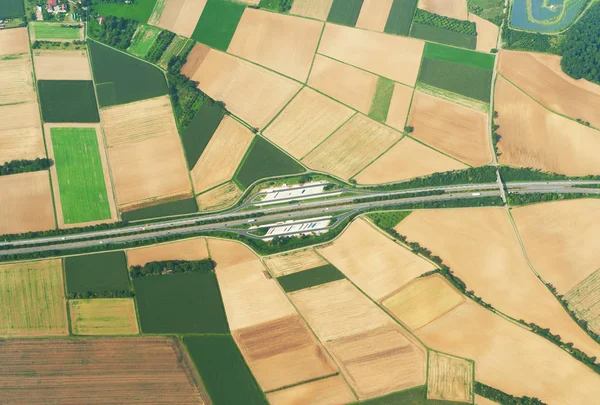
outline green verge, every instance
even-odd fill
[[[102,17],[111,16],[133,19],[142,23],[146,23],[151,15],[156,2],[156,0],[136,0],[130,3],[118,2],[109,2],[101,0],[93,0],[93,7],[94,11],[99,13]]]
[[[229,330],[220,292],[215,274],[211,271],[203,271],[161,275],[153,275],[133,278],[135,293],[141,328],[144,333],[172,333],[176,334],[189,333],[228,333]]]
[[[426,399],[426,386],[418,387],[394,393],[384,396],[363,401],[354,403],[354,404],[367,405],[396,405],[400,404],[405,405],[466,405],[462,402],[441,400]]]
[[[187,52],[183,49],[187,47],[188,40],[190,44],[189,47],[193,47],[195,42],[188,39],[182,36],[177,35],[172,41],[167,48],[163,54],[157,64],[164,69],[168,69],[168,64],[172,57],[176,56],[183,52],[183,54]]]
[[[354,27],[355,26],[363,4],[363,0],[334,0],[329,12],[327,19],[327,21],[332,23]]]
[[[218,127],[224,116],[224,112],[220,106],[210,100],[205,100],[202,104],[192,120],[185,130],[181,135],[187,162],[189,168],[192,169],[208,144],[214,133]]]
[[[258,7],[261,9],[265,9],[274,11],[280,13],[284,13],[288,12],[291,8],[292,4],[294,0],[260,0]]]
[[[395,227],[411,213],[411,211],[391,211],[389,212],[379,212],[366,215],[373,221],[373,223],[377,226],[385,230],[389,230]]]
[[[493,70],[495,61],[495,55],[472,51],[428,42],[425,45],[423,57],[428,58],[458,63],[487,70]]]
[[[288,175],[305,172],[305,169],[297,162],[261,137],[255,137],[247,156],[236,174],[236,179],[245,189],[257,180],[268,177]]]
[[[17,17],[25,15],[24,3],[23,0],[3,0],[0,4],[0,18],[10,18]]]
[[[88,46],[91,58],[94,77],[97,88],[99,105],[103,107],[133,102],[168,94],[168,89],[164,74],[157,68],[136,58],[93,41],[88,41]]]
[[[517,181],[547,181],[570,180],[600,180],[600,176],[596,175],[592,175],[575,177],[571,177],[561,174],[542,171],[538,169],[526,168],[520,168],[505,166],[500,166],[499,170],[502,180],[506,182]]]
[[[64,122],[75,123],[96,123],[100,120],[94,92],[93,82],[84,80],[41,80],[37,82],[42,111],[42,117],[45,122],[60,123]]]
[[[489,103],[490,99],[490,92],[492,81],[492,71],[459,63],[425,57],[422,61],[421,67],[418,78],[418,81],[435,87],[457,93],[467,97]]]
[[[286,275],[278,278],[277,280],[284,290],[284,291],[288,293],[316,286],[346,278],[337,268],[330,264]]]
[[[99,220],[110,219],[111,215],[96,132],[94,128],[51,128],[51,137],[58,180],[63,217],[66,224],[71,224]]]
[[[124,291],[129,291],[129,280],[127,272],[127,263],[124,251],[111,252],[78,256],[65,257],[65,267],[66,289],[70,297],[74,294],[97,293]]]
[[[445,44],[470,49],[476,49],[477,40],[477,36],[457,32],[444,28],[413,22],[410,32],[410,36],[416,38]]]
[[[144,58],[152,46],[162,29],[147,25],[141,25],[134,36],[131,44],[127,50],[127,52],[134,55],[139,57]]]
[[[186,199],[173,201],[146,207],[120,213],[124,222],[137,221],[168,216],[180,215],[199,212],[195,198],[190,198]]]
[[[240,3],[230,2],[223,0],[208,0],[200,18],[191,37],[196,40],[219,50],[226,51],[233,36],[243,13],[245,9],[245,5]]]
[[[369,113],[369,117],[380,122],[385,122],[387,116],[394,90],[395,85],[393,81],[383,77],[379,77],[377,82],[376,91],[372,101]]]
[[[503,16],[503,12],[505,1],[503,0],[467,0],[468,8],[469,12],[477,15],[493,23],[498,26],[502,26]]]
[[[393,0],[392,6],[383,32],[398,35],[408,36],[416,8],[417,8],[418,0]]]
[[[63,27],[61,25],[64,23],[53,23],[35,22],[33,25],[34,32],[36,40],[62,39],[73,40],[80,40],[80,29]]]

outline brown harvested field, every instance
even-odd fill
[[[450,1],[446,0],[419,0],[418,4],[418,8],[428,11],[432,13],[444,16],[461,20],[467,20],[468,11],[467,6],[467,0],[454,0]]]
[[[219,51],[211,49],[200,66],[190,78],[199,82],[199,88],[214,99],[223,101],[231,112],[244,120],[254,127],[263,128],[286,104],[299,91],[301,84],[261,67]]]
[[[522,252],[521,246],[506,211],[500,208],[471,208],[467,209],[415,211],[395,228],[400,234],[428,249],[441,258],[466,285],[467,290],[473,290],[475,294],[501,312],[513,318],[532,322],[557,334],[566,342],[572,342],[574,346],[592,356],[600,356],[600,346],[587,335],[571,318],[556,299],[540,281],[529,267]]]
[[[412,330],[415,330],[433,321],[464,302],[466,298],[447,282],[445,278],[438,274],[423,278],[417,278],[383,301],[382,304],[388,309],[404,324]],[[426,299],[432,304],[425,307],[420,305],[422,299]]]
[[[475,14],[469,13],[468,20],[476,23],[477,39],[476,50],[479,51],[489,53],[491,49],[496,48],[499,34],[499,27],[487,20]]]
[[[416,277],[435,268],[433,265],[406,249],[400,246],[374,228],[371,224],[359,217],[331,244],[317,251],[342,272],[355,284],[369,296],[378,301],[401,287]]]
[[[119,207],[127,209],[139,204],[158,203],[162,199],[178,196],[191,195],[191,187],[183,152],[168,95],[156,98],[108,108],[100,110],[104,127],[109,158]]]
[[[475,405],[497,405],[500,403],[495,402],[484,397],[479,395],[475,394],[474,399],[475,397]]]
[[[362,5],[358,19],[356,23],[356,27],[380,32],[384,30],[393,1],[394,0],[365,0]]]
[[[197,196],[196,200],[200,211],[211,211],[224,209],[236,203],[242,195],[243,193],[234,182],[228,182],[215,188]]]
[[[473,362],[460,358],[433,351],[429,351],[427,386],[427,398],[440,400],[465,402],[472,403],[473,397],[473,384],[474,366]]]
[[[29,53],[29,39],[26,26],[21,28],[7,29],[0,30],[0,56],[24,53]]]
[[[395,83],[394,89],[386,120],[386,124],[395,128],[401,131],[404,131],[405,126],[409,111],[413,95],[414,89],[410,87],[397,83]]]
[[[192,34],[207,2],[207,0],[167,0],[164,7],[157,24],[160,27],[186,37],[191,37]]]
[[[214,239],[209,239],[208,244],[210,256],[216,263],[216,273],[221,292],[230,329],[235,330],[275,320],[296,313],[293,307],[280,289],[275,280],[270,278],[258,257],[246,246],[237,242]]]
[[[206,57],[211,49],[211,48],[205,45],[200,43],[196,43],[187,57],[186,62],[181,69],[180,73],[186,76],[191,77],[195,73]]]
[[[600,163],[596,151],[600,149],[600,132],[553,113],[540,105],[501,76],[499,76],[496,83],[494,108],[499,114],[497,121],[501,138],[498,144],[499,163],[521,167],[528,167],[573,176],[600,174]]]
[[[68,335],[66,305],[63,280],[62,263],[59,259],[28,262],[22,262],[0,265],[0,283],[2,290],[0,297],[0,337],[12,337],[27,336],[31,337]],[[6,363],[0,362],[3,366],[3,373]],[[0,398],[4,398],[0,389]],[[0,388],[3,385],[0,377]]]
[[[393,325],[394,321],[356,288],[347,280],[343,279],[288,294],[291,300],[318,337],[323,342],[360,334],[386,326]]]
[[[4,176],[0,176],[0,235],[22,233],[55,229],[54,210],[50,186],[49,171],[40,171]]]
[[[263,133],[267,138],[298,159],[302,158],[352,116],[354,112],[349,108],[323,95],[308,87],[304,87],[299,93]]]
[[[338,369],[322,346],[311,333],[302,319],[299,315],[295,314],[283,318],[242,329],[233,332],[234,337],[251,371],[261,387],[265,392],[319,378],[338,372]]]
[[[206,240],[202,238],[192,238],[173,242],[126,250],[128,266],[142,266],[149,262],[175,260],[188,260],[188,261],[205,259],[209,257]]]
[[[255,135],[243,125],[230,116],[226,115],[214,133],[202,154],[191,171],[192,182],[196,193],[201,193],[227,181],[231,180],[243,158]]]
[[[106,404],[110,403],[129,404],[205,404],[192,378],[192,373],[181,360],[182,349],[174,340],[160,337],[112,338],[41,340],[14,340],[0,341],[0,361],[3,365],[0,381],[0,395],[3,399],[3,404],[22,404],[25,397],[29,403],[74,405],[79,404]]]
[[[401,141],[397,143],[384,154],[368,166],[356,176],[354,178],[359,184],[377,184],[395,182],[428,175],[438,172],[466,169],[468,166],[420,143],[409,137],[405,137]]]
[[[561,114],[568,116],[574,119],[579,118],[589,122],[594,126],[600,129],[600,118],[598,112],[600,108],[600,85],[594,84],[585,80],[575,80],[564,73],[560,67],[561,56],[501,50],[499,60],[498,69],[501,74],[529,95],[546,107]]]
[[[0,56],[0,71],[3,73],[0,76],[0,88],[3,90],[0,93],[0,105],[27,102],[35,102],[37,106],[37,98],[34,86],[32,67],[29,54],[13,55],[8,59],[3,59]]]
[[[78,335],[134,335],[139,333],[138,324],[134,300],[131,298],[104,298],[102,299],[93,299],[69,300],[69,311],[71,322],[71,329],[73,334]]]
[[[414,131],[411,136],[466,163],[476,166],[484,165],[490,162],[492,158],[488,133],[488,114],[468,108],[437,98],[416,90],[408,120],[408,125],[414,127]]]
[[[348,179],[358,172],[394,144],[403,135],[384,126],[361,114],[357,114],[352,118],[303,159],[302,162],[313,169],[330,173],[343,179]]]
[[[266,257],[263,260],[266,266],[271,272],[276,277],[294,273],[301,271],[326,265],[328,262],[316,253],[313,248],[308,248],[308,249],[293,251]]]
[[[229,46],[227,52],[251,61],[303,82],[306,81],[319,40],[324,23],[316,21],[289,15],[284,15],[251,8],[246,8],[239,23]]]
[[[584,320],[588,323],[588,328],[597,334],[600,333],[600,270],[598,270],[579,283],[565,294],[564,298],[568,303],[569,307],[576,313],[579,318]]]
[[[360,399],[370,398],[387,394],[397,391],[423,385],[426,381],[427,356],[426,351],[415,339],[397,325],[391,325],[334,341],[327,345],[340,365],[343,372]]]
[[[333,3],[333,0],[295,0],[291,8],[290,13],[302,16],[316,19],[321,20],[326,20],[328,16],[331,7]]]
[[[516,225],[532,265],[545,281],[552,284],[557,290],[559,294],[565,294],[583,280],[600,268],[600,251],[597,247],[597,242],[600,238],[600,230],[597,225],[600,220],[600,201],[595,199],[583,199],[577,200],[552,202],[511,209],[511,211]]]
[[[271,405],[302,405],[306,404],[317,405],[338,405],[351,403],[357,400],[348,386],[343,377],[339,375],[303,384],[282,390],[267,394],[267,399]]]
[[[37,80],[92,80],[90,68],[86,51],[62,51],[34,51],[34,59],[36,75]]]
[[[425,41],[410,38],[368,31],[360,29],[335,25],[327,23],[317,52],[399,82],[413,86],[415,85],[421,61]],[[395,48],[396,52],[389,51]]]
[[[41,127],[41,121],[37,100],[31,102],[18,104],[0,106],[0,121],[3,125],[0,128],[0,165],[12,160],[27,159],[32,159],[46,157]]]
[[[548,404],[576,405],[594,403],[600,394],[600,376],[581,362],[575,359],[569,354],[547,340],[499,316],[471,301],[466,302],[428,325],[418,330],[416,334],[426,346],[454,355],[474,360],[476,367],[476,379],[480,382],[516,396],[525,396],[536,397]],[[421,305],[431,305],[425,298]]]
[[[375,92],[377,86],[378,76],[364,71],[352,66],[342,63],[318,54],[315,57],[314,64],[308,81],[308,85],[321,92],[349,106],[368,115]]]

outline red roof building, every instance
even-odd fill
[[[52,9],[55,6],[57,6],[57,0],[47,0],[47,5],[48,9]]]

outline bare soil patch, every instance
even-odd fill
[[[174,242],[155,245],[127,250],[128,266],[142,266],[149,262],[175,260],[201,260],[209,257],[206,240],[202,238],[194,238]]]
[[[333,3],[333,0],[295,0],[290,11],[292,15],[293,14],[299,15],[320,20],[326,20],[328,16],[331,7]]]
[[[168,0],[165,4],[163,11],[158,22],[158,26],[186,37],[191,37],[192,34],[207,2],[207,0]]]
[[[444,16],[461,20],[467,20],[468,11],[467,6],[467,0],[454,0],[450,1],[446,0],[419,0],[418,8],[428,11],[432,13]]]
[[[205,45],[200,43],[196,43],[188,55],[186,62],[181,69],[180,73],[186,76],[191,77],[197,70],[204,60],[208,54],[211,48]]]
[[[394,0],[364,0],[356,25],[356,27],[380,32],[384,30],[393,1]]]
[[[386,124],[402,131],[404,130],[409,111],[414,89],[410,87],[396,83],[395,85],[386,120]]]
[[[197,196],[196,200],[200,211],[212,211],[224,209],[231,206],[236,203],[243,193],[234,182],[228,182],[222,185]]]
[[[265,257],[263,260],[266,266],[271,272],[276,277],[294,273],[301,271],[326,265],[328,262],[320,256],[311,248],[302,250]]]
[[[488,399],[482,396],[475,394],[475,405],[498,405],[498,403]]]
[[[477,39],[476,50],[489,53],[491,49],[496,48],[499,32],[499,27],[487,20],[474,14],[469,13],[468,20],[476,23]]]
[[[473,386],[474,364],[470,361],[430,350],[429,355],[427,386],[427,398],[450,401],[457,401],[471,403],[473,396]]]
[[[0,76],[0,88],[3,90],[0,93],[0,105],[7,104],[30,102],[35,102],[37,105],[37,97],[34,88],[34,84],[32,70],[32,66],[29,54],[23,54],[21,55],[16,55],[7,59],[0,58],[0,71],[3,73]]]
[[[0,129],[0,165],[8,161],[22,159],[32,159],[46,157],[46,153],[42,133],[40,115],[37,101],[25,103],[0,106],[0,121],[3,125]]]
[[[315,381],[267,394],[267,399],[271,405],[298,405],[302,404],[325,405],[337,405],[355,402],[356,398],[342,377],[338,375],[324,379]]]
[[[62,51],[34,51],[34,60],[37,80],[92,80],[90,68],[86,51]]]
[[[29,53],[29,39],[26,26],[21,28],[7,29],[0,30],[0,56],[24,53]]]

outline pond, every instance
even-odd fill
[[[524,30],[536,32],[558,32],[568,27],[577,17],[585,7],[587,0],[514,0],[513,3],[510,22],[512,27]]]

